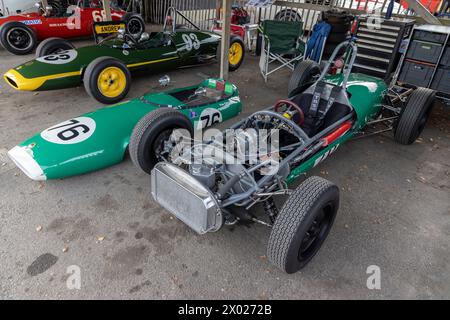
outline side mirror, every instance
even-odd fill
[[[150,39],[150,35],[147,33],[146,32],[142,33],[142,34],[139,41],[141,42],[146,41]]]

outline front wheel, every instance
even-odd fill
[[[150,175],[152,169],[157,163],[165,160],[169,160],[170,154],[174,147],[174,143],[171,139],[172,133],[177,129],[187,130],[187,134],[192,138],[194,130],[191,121],[180,111],[169,108],[160,108],[149,113],[140,120],[134,129],[130,141],[129,150],[131,158],[135,166],[139,168]]]
[[[89,95],[90,95],[98,101],[105,104],[113,104],[121,101],[127,94],[131,85],[131,73],[124,63],[117,59],[110,57],[100,57],[91,62],[86,69],[83,79],[85,88]]]
[[[338,187],[329,181],[319,177],[314,177],[309,178],[299,185],[291,195],[283,206],[275,221],[270,235],[267,252],[267,256],[270,261],[279,268],[284,271],[291,274],[296,272],[303,268],[314,256],[319,250],[329,233],[337,213],[339,205],[339,191]]]
[[[395,131],[394,138],[398,143],[406,145],[412,144],[420,135],[424,129],[432,109],[435,99],[436,92],[430,89],[419,87],[411,95],[405,107],[400,114],[400,116]]]

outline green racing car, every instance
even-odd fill
[[[351,72],[357,53],[357,47],[353,39],[338,45],[322,73],[318,65],[311,61],[303,61],[296,67],[289,85],[289,98],[278,101],[274,106],[254,113],[238,122],[222,133],[191,144],[188,136],[180,145],[185,146],[165,153],[162,161],[155,165],[143,156],[153,143],[146,133],[153,130],[144,117],[136,126],[130,147],[132,158],[137,167],[151,174],[151,194],[158,203],[199,234],[218,231],[225,225],[259,223],[271,228],[266,256],[275,266],[288,273],[296,272],[305,266],[316,254],[327,237],[335,219],[339,206],[339,188],[333,183],[323,178],[313,176],[306,179],[297,186],[293,183],[331,155],[344,143],[352,138],[371,131],[374,126],[381,124],[385,126],[381,131],[392,130],[396,141],[402,144],[411,144],[418,138],[426,123],[435,99],[435,91],[419,87],[405,99],[392,91],[381,78]],[[331,75],[327,73],[341,49],[346,49],[345,59],[338,64],[343,66],[342,73]],[[274,199],[284,195],[289,197],[282,207],[278,207]],[[264,214],[258,214],[251,209],[258,205],[263,207]]]
[[[241,112],[242,107],[237,87],[231,83],[216,79],[208,79],[199,84],[157,93],[149,93],[137,98],[93,111],[52,126],[27,139],[10,150],[8,155],[18,167],[30,178],[37,181],[66,178],[71,176],[83,174],[98,170],[117,164],[122,161],[128,151],[133,130],[137,123],[145,117],[147,125],[151,125],[152,131],[147,133],[146,138],[152,140],[152,146],[145,156],[146,162],[155,163],[161,160],[167,146],[171,144],[169,138],[171,132],[175,129],[185,129],[189,130],[194,127],[198,129],[211,126],[236,116]],[[130,152],[135,151],[130,147]]]
[[[176,68],[200,64],[217,60],[220,50],[221,36],[209,31],[203,31],[174,8],[169,8],[163,32],[144,33],[137,39],[123,30],[104,39],[97,44],[76,49],[73,45],[64,39],[50,38],[41,43],[37,50],[37,58],[11,69],[4,74],[5,81],[16,90],[27,91],[37,91],[54,90],[75,87],[83,84],[87,92],[98,101],[105,104],[113,104],[122,100],[128,93],[131,83],[131,72],[142,71],[149,73],[154,73]],[[229,69],[233,71],[239,68],[244,58],[245,53],[243,40],[236,36],[232,36],[230,42],[229,59]]]

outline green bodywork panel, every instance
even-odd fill
[[[379,114],[384,96],[388,88],[385,82],[378,78],[367,75],[356,73],[352,73],[349,77],[347,85],[347,90],[350,96],[349,100],[356,114],[356,120],[354,125],[348,132],[328,146],[322,149],[313,156],[300,164],[299,166],[291,170],[290,174],[287,179],[288,184],[293,183],[297,178],[311,169],[323,161],[343,143],[365,127],[366,123],[371,120]],[[342,74],[328,76],[323,80],[336,85],[340,85],[344,79]]]
[[[131,47],[122,40],[117,39],[106,41],[99,45],[93,45],[71,50],[65,53],[38,58],[25,63],[13,69],[26,79],[22,81],[41,79],[32,91],[39,91],[60,89],[78,86],[82,83],[84,71],[93,60],[100,57],[111,57],[120,60],[132,71],[143,71],[155,73],[197,63],[201,57],[210,56],[215,56],[220,42],[220,36],[209,31],[179,30],[171,34],[160,32],[150,33],[150,39]]]
[[[204,127],[235,117],[241,112],[242,108],[237,87],[228,83],[225,88],[225,97],[217,102],[192,106],[186,104],[171,95],[181,91],[193,91],[200,87],[211,87],[217,80],[209,79],[199,85],[158,93],[150,94],[88,113],[45,130],[21,143],[19,147],[26,149],[43,171],[47,179],[57,179],[86,173],[104,168],[119,163],[123,158],[130,140],[131,135],[134,128],[141,118],[150,112],[161,107],[169,107],[179,110],[185,115],[197,126],[200,119],[211,118],[209,122],[202,121]],[[88,137],[81,142],[66,144],[56,136],[57,131],[64,136]],[[48,136],[49,131],[53,140],[57,139],[56,143],[43,138],[43,134]]]

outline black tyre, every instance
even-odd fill
[[[36,47],[37,43],[37,38],[34,30],[24,24],[19,22],[12,21],[4,24],[0,29],[0,42],[5,49],[14,54],[19,55],[23,55],[31,53]]]
[[[125,23],[126,27],[126,32],[136,39],[139,39],[141,36],[145,31],[145,23],[143,19],[139,14],[133,13],[126,13],[122,18]]]
[[[298,64],[294,70],[289,82],[288,87],[288,96],[291,97],[305,90],[314,83],[317,77],[321,72],[319,65],[315,61],[309,60],[304,60]]]
[[[117,59],[110,57],[101,57],[92,61],[88,66],[85,71],[83,79],[85,88],[89,95],[96,99],[98,101],[105,104],[112,104],[121,101],[127,95],[131,85],[131,75],[129,70],[124,63]]]
[[[155,165],[162,160],[161,156],[164,151],[164,147],[169,140],[172,133],[175,129],[183,129],[187,130],[192,138],[194,130],[190,120],[183,114],[180,111],[169,108],[160,108],[148,114],[140,120],[134,129],[130,141],[129,150],[131,158],[136,167],[140,168],[145,172],[149,174]]]
[[[399,120],[395,129],[394,138],[398,143],[406,145],[412,144],[420,135],[424,129],[434,104],[436,92],[430,89],[424,88],[417,88],[411,95],[405,107],[400,114]]]
[[[267,254],[268,259],[275,265],[282,270],[288,273],[295,273],[305,266],[313,257],[318,251],[328,235],[333,223],[339,207],[339,191],[338,187],[327,180],[319,177],[310,177],[297,187],[295,191],[291,194],[278,215],[273,226],[268,243]]]
[[[302,17],[298,11],[293,9],[284,9],[278,12],[277,12],[274,18],[274,20],[283,21],[302,21]]]
[[[75,49],[74,45],[73,45],[68,41],[64,39],[58,38],[48,38],[40,43],[37,48],[35,56],[37,58],[49,55],[56,54],[62,51],[68,50]]]

